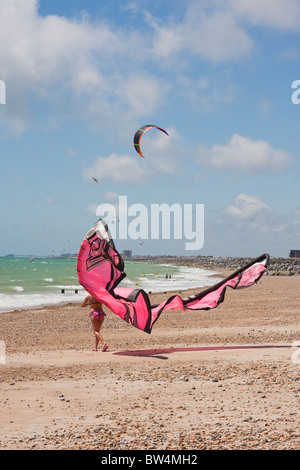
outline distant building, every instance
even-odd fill
[[[300,249],[298,250],[290,250],[290,252],[289,257],[293,258],[298,257],[296,258],[300,258]]]
[[[122,255],[123,258],[131,258],[132,256],[132,251],[130,250],[123,250]]]
[[[65,254],[61,254],[59,257],[59,258],[68,259],[75,259],[77,258],[77,254],[67,253],[63,253]]]

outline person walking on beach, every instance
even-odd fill
[[[92,325],[95,337],[95,349],[92,351],[98,351],[98,346],[100,340],[103,346],[102,351],[103,353],[108,349],[108,345],[105,341],[103,337],[100,333],[100,330],[104,320],[105,314],[102,307],[102,303],[93,297],[89,295],[84,299],[80,307],[90,306],[90,310],[89,317],[91,320]]]

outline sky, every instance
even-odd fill
[[[44,255],[78,251],[84,236],[99,218],[104,207],[113,209],[103,215],[114,236],[118,252],[128,248],[136,255],[198,255],[255,257],[267,252],[272,256],[289,256],[290,249],[300,249],[300,0],[128,0],[0,0],[0,85],[6,84],[0,90],[0,190],[1,194],[0,257],[9,253]],[[165,237],[162,227],[167,218],[154,219],[152,210],[163,204],[168,208],[179,207],[175,220],[170,219],[170,235]],[[133,137],[137,129],[146,124],[152,124],[167,130],[168,136],[156,129],[147,132],[141,142],[144,158],[139,157],[133,146]],[[197,231],[199,243],[193,243],[189,221]],[[175,227],[181,225],[183,235],[175,237]],[[203,207],[203,217],[197,219],[197,210]]]

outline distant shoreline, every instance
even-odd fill
[[[135,257],[127,258],[126,261],[135,261],[148,262],[160,264],[169,263],[178,266],[194,267],[212,270],[230,270],[237,269],[241,267],[255,259],[254,257],[224,257],[202,256],[187,257],[181,256],[155,256],[147,257],[137,256]],[[300,258],[270,257],[270,261],[268,267],[267,274],[274,275],[300,275]]]
[[[178,266],[194,267],[212,270],[220,269],[230,270],[239,268],[255,259],[255,257],[223,257],[203,256],[157,255],[134,255],[130,257],[123,257],[123,260],[129,262],[141,262],[155,264],[172,264]],[[270,260],[267,274],[276,275],[300,275],[300,258],[296,257],[274,257],[270,256]],[[30,258],[44,259],[77,260],[77,254],[67,253],[59,256],[48,256],[22,255],[8,254],[0,257],[5,259]]]

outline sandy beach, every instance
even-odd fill
[[[300,276],[265,276],[255,286],[237,291],[228,288],[224,303],[214,310],[193,312],[164,312],[149,335],[135,329],[107,310],[102,332],[110,347],[106,353],[92,351],[94,341],[87,311],[75,304],[0,314],[0,339],[6,346],[6,363],[0,366],[1,387],[0,402],[0,449],[65,450],[86,449],[105,450],[176,450],[231,449],[300,450],[300,348],[299,314],[300,308]],[[167,294],[150,294],[153,305],[165,299]],[[183,298],[192,292],[179,292]]]

